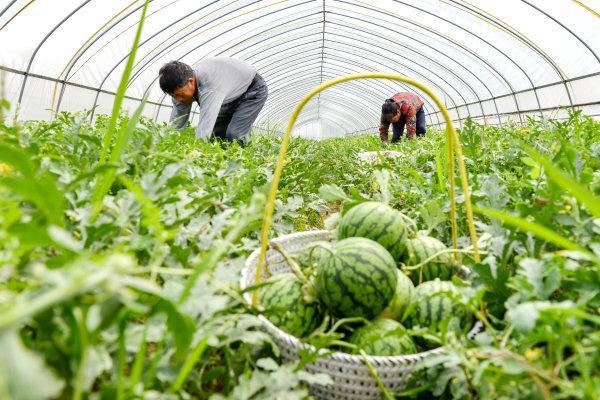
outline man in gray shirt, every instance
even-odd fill
[[[164,65],[159,71],[159,82],[161,89],[172,97],[173,103],[173,109],[170,120],[173,125],[181,129],[187,124],[191,110],[194,101],[198,103],[200,119],[195,133],[197,137],[207,140],[213,132],[217,137],[231,141],[235,140],[243,144],[246,140],[251,128],[267,98],[268,92],[266,83],[253,67],[240,60],[225,57],[206,58],[191,66],[178,61],[172,61]]]

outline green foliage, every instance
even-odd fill
[[[91,125],[87,113],[60,113],[54,121],[32,121],[11,127],[0,121],[0,340],[3,350],[0,360],[0,398],[246,398],[306,398],[308,382],[327,383],[328,377],[306,375],[294,364],[280,365],[278,349],[261,329],[256,311],[243,302],[237,283],[244,258],[258,246],[257,235],[280,141],[278,136],[257,136],[246,146],[196,140],[191,131],[175,132],[147,120],[117,116],[112,130],[125,133],[117,149],[121,156],[102,162],[103,139],[111,119],[102,115]],[[469,122],[461,134],[474,204],[483,212],[475,216],[484,260],[476,264],[469,255],[469,237],[458,191],[460,262],[472,270],[467,282],[454,281],[458,291],[452,296],[486,326],[483,332],[468,340],[442,323],[439,332],[410,331],[450,350],[429,360],[415,377],[421,383],[409,396],[425,398],[599,398],[600,231],[597,209],[600,192],[600,123],[575,112],[566,121],[532,120],[520,127],[488,127]],[[335,226],[339,212],[368,201],[385,202],[406,215],[407,227],[450,244],[449,202],[445,189],[447,174],[444,134],[430,131],[427,137],[386,147],[401,153],[401,158],[386,157],[381,164],[365,164],[356,157],[359,152],[383,149],[376,137],[366,135],[320,141],[292,139],[274,214],[273,236],[304,230]],[[94,219],[94,191],[99,178],[115,174],[101,201]],[[334,330],[309,338],[318,347],[334,347],[342,335]],[[318,356],[302,353],[302,363]]]

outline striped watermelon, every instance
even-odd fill
[[[297,337],[303,337],[314,331],[323,320],[323,316],[318,302],[313,302],[307,303],[303,291],[302,284],[293,273],[284,273],[270,277],[267,281],[271,284],[263,286],[258,289],[258,299],[264,310],[263,315],[268,318],[271,322],[284,331]]]
[[[412,327],[419,326],[435,330],[439,330],[439,323],[449,318],[457,318],[462,328],[469,327],[472,317],[467,308],[454,299],[459,293],[458,289],[452,282],[435,279],[435,280],[424,282],[416,287],[409,309],[409,316],[404,322],[406,326]]]
[[[417,349],[415,343],[405,329],[399,322],[389,319],[378,319],[363,326],[355,330],[348,340],[348,342],[356,345],[370,355],[381,356],[396,356],[416,353]],[[356,349],[353,353],[360,353]]]
[[[352,208],[343,215],[338,228],[338,237],[341,239],[352,237],[363,237],[368,238],[377,242],[387,249],[396,261],[401,261],[406,251],[407,231],[405,223],[400,212],[385,204],[377,202],[364,202]]]
[[[401,271],[397,269],[397,284],[394,296],[388,305],[377,318],[382,319],[386,318],[388,319],[401,320],[402,317],[405,310],[409,304],[414,291],[414,286],[411,280]]]
[[[316,273],[316,289],[319,297],[332,314],[337,317],[362,317],[370,319],[376,316],[386,307],[393,297],[397,283],[397,269],[394,260],[387,250],[378,243],[366,238],[347,238],[331,244],[332,255],[321,258]]]
[[[446,280],[450,279],[454,272],[450,253],[444,253],[439,255],[419,268],[411,271],[410,276],[411,280],[416,284],[438,278],[442,280]],[[416,238],[407,240],[407,255],[406,266],[413,266],[417,265],[441,251],[448,249],[442,242],[435,238],[426,236],[417,236]]]

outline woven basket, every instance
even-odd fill
[[[375,380],[371,375],[363,357],[340,352],[336,352],[318,358],[314,363],[305,366],[305,370],[314,373],[325,373],[333,379],[334,384],[325,386],[311,384],[310,393],[319,399],[339,399],[349,400],[380,399],[382,394]],[[369,360],[377,372],[384,385],[393,392],[403,390],[407,381],[418,362],[432,355],[441,353],[444,349],[439,348],[411,355],[399,356],[368,356]],[[293,361],[298,359],[297,352],[302,349],[316,350],[313,346],[303,343],[297,338],[284,332],[271,323],[266,317],[259,316],[267,332],[271,335],[281,351],[282,356],[285,361]],[[317,230],[294,233],[271,240],[283,247],[288,254],[292,255],[298,252],[308,243],[321,240],[331,240],[331,232],[324,230]],[[271,276],[290,271],[288,266],[281,254],[274,250],[268,250],[265,264]],[[242,271],[241,287],[245,288],[254,284],[259,253],[257,248],[248,258]],[[244,297],[248,302],[252,302],[252,292],[247,292]],[[469,335],[476,333],[480,328],[476,325]],[[322,349],[319,353],[326,354],[328,350]]]

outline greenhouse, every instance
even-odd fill
[[[578,399],[600,399],[600,0],[376,0],[124,0],[2,0],[0,10],[0,399]]]

